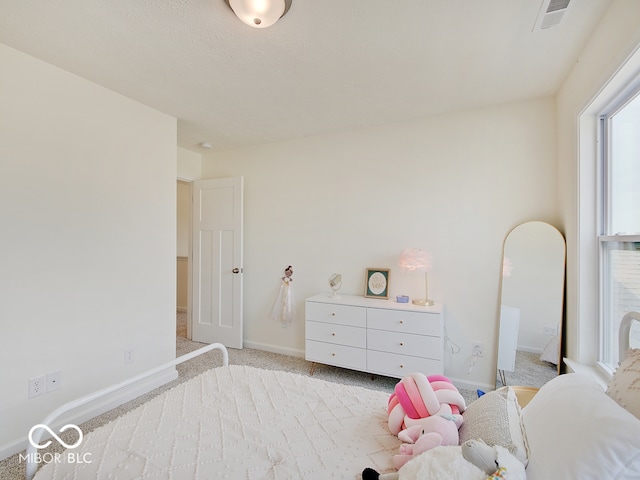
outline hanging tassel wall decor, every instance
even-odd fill
[[[281,285],[272,310],[271,315],[272,319],[281,323],[282,327],[287,327],[292,323],[294,316],[294,299],[292,281],[293,270],[290,264],[284,271],[284,275],[281,279]]]

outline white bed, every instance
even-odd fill
[[[170,390],[87,435],[74,452],[76,458],[90,458],[90,463],[50,462],[37,471],[36,480],[55,479],[91,480],[96,479],[248,479],[357,479],[367,466],[381,473],[394,471],[392,458],[401,443],[387,427],[387,393],[329,382],[291,373],[228,365],[226,351],[223,346],[225,366],[214,368]],[[620,331],[620,354],[624,361],[612,379],[607,392],[590,376],[582,374],[561,375],[545,385],[516,416],[497,411],[491,414],[513,423],[526,439],[528,455],[527,475],[531,480],[555,478],[580,479],[603,478],[640,479],[640,403],[638,399],[638,351],[626,357],[632,322],[640,320],[640,313],[630,313],[623,319]],[[78,406],[95,397],[91,395],[63,407]],[[171,363],[195,356],[195,351]],[[49,424],[57,410],[42,423]],[[113,388],[134,382],[135,378]],[[471,438],[485,438],[478,433]],[[489,413],[480,408],[481,416]]]
[[[42,466],[35,479],[207,479],[211,478],[248,479],[284,479],[293,478],[316,479],[357,479],[366,466],[382,472],[393,471],[392,455],[398,450],[399,441],[387,428],[387,393],[333,383],[296,374],[238,366],[222,366],[208,371],[170,390],[85,436],[82,443],[74,452],[75,458],[88,458],[92,463],[51,462]]]

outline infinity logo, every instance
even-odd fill
[[[28,437],[29,441],[33,447],[40,449],[48,447],[52,442],[51,440],[46,441],[45,443],[41,445],[34,442],[33,438],[33,434],[36,429],[41,428],[47,431],[50,435],[56,439],[59,444],[68,449],[72,449],[78,447],[81,443],[83,439],[83,434],[80,428],[76,425],[72,424],[68,424],[62,427],[59,432],[62,433],[69,429],[73,429],[78,432],[79,437],[76,443],[70,445],[65,443],[59,436],[46,425],[42,424],[37,424],[30,429]]]

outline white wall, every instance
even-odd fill
[[[302,355],[304,350],[304,298],[328,290],[327,279],[332,272],[343,273],[343,293],[363,294],[365,267],[391,267],[391,294],[421,295],[424,278],[401,272],[397,266],[398,255],[405,247],[423,247],[432,254],[434,267],[430,277],[430,296],[446,305],[446,326],[451,339],[463,348],[460,354],[447,357],[445,373],[453,378],[485,386],[495,383],[495,340],[497,333],[498,291],[503,240],[510,229],[524,221],[539,220],[557,223],[555,140],[555,111],[553,99],[541,99],[384,126],[252,147],[203,156],[203,177],[244,176],[245,180],[245,340],[248,345]],[[285,266],[293,265],[297,315],[294,325],[285,330],[268,318]],[[467,377],[472,341],[483,341],[487,355]]]
[[[558,184],[563,228],[566,232],[567,244],[567,291],[566,306],[567,324],[566,339],[567,357],[583,363],[592,363],[596,360],[597,314],[597,254],[596,195],[596,126],[598,105],[589,105],[597,96],[602,108],[607,95],[620,89],[625,81],[640,75],[640,69],[631,62],[623,68],[629,57],[640,45],[640,3],[636,0],[615,0],[606,13],[557,96],[558,114],[558,155],[559,161]],[[610,79],[622,69],[622,74],[615,82]]]
[[[177,150],[178,157],[177,158],[177,178],[186,181],[193,181],[201,178],[202,164],[202,158],[200,154],[178,147]]]
[[[175,357],[176,155],[176,120],[115,93],[0,44],[0,208],[2,259],[0,269],[0,304],[2,308],[0,344],[0,454],[6,454],[25,444],[28,430],[54,408],[68,400],[143,371]],[[28,379],[55,370],[61,371],[61,390],[27,400]],[[124,365],[125,348],[135,348],[135,363]]]

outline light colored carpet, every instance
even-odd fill
[[[516,351],[516,364],[514,372],[504,372],[507,385],[516,386],[529,386],[538,388],[542,386],[557,375],[557,366],[540,360],[540,354],[521,351]],[[497,383],[497,387],[501,387],[502,383],[498,376]]]
[[[176,366],[179,378],[149,393],[137,398],[80,425],[81,430],[85,434],[103,425],[154,397],[162,392],[211,368],[222,364],[222,354],[218,351],[212,351]],[[301,358],[245,348],[241,350],[229,349],[229,364],[245,365],[274,370],[281,370],[310,376],[311,363]],[[317,365],[313,377],[333,382],[348,384],[391,393],[399,379],[380,376],[324,365]],[[0,480],[23,480],[25,476],[25,467],[16,454],[0,462]],[[176,337],[176,357],[200,348],[203,344],[190,341],[181,335]],[[474,391],[459,389],[468,405],[477,397]],[[50,447],[42,452],[58,452],[63,450],[56,441]],[[69,437],[65,441],[72,443],[75,439]],[[180,315],[178,312],[178,324]]]
[[[179,337],[187,338],[187,312],[177,311],[176,331],[176,335]]]

